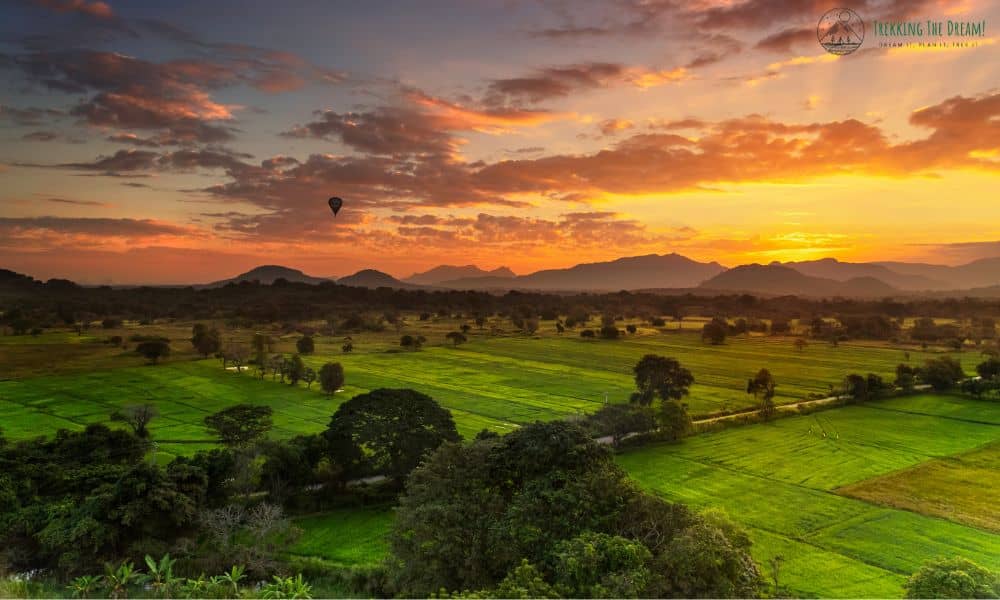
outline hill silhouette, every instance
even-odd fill
[[[879,297],[897,295],[900,291],[878,279],[871,277],[856,277],[843,281],[809,276],[789,267],[776,264],[765,265],[751,264],[737,267],[720,274],[698,286],[702,289],[751,293],[769,295],[797,295],[817,297]]]
[[[487,277],[506,278],[512,278],[517,275],[507,267],[502,267],[489,271],[484,270],[474,265],[457,266],[447,265],[440,265],[429,270],[411,275],[402,281],[419,285],[436,285],[444,282],[457,280]]]
[[[554,291],[609,291],[663,288],[691,288],[725,270],[719,263],[701,263],[675,253],[663,255],[653,254],[642,256],[620,258],[612,261],[579,264],[565,269],[548,269],[517,277],[480,277],[443,281],[437,285],[454,289],[516,289]]]
[[[245,281],[251,282],[256,281],[262,284],[270,285],[277,279],[282,279],[292,282],[315,284],[332,281],[331,279],[311,276],[306,274],[299,270],[278,265],[261,265],[234,277],[205,284],[197,287],[220,287],[232,283],[239,283]]]
[[[373,269],[364,269],[351,275],[342,278],[337,281],[338,284],[348,286],[371,288],[387,287],[397,289],[423,289],[423,286],[413,284],[404,282],[386,273]]]

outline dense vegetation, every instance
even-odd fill
[[[36,282],[7,273],[0,285],[0,353],[6,363],[0,393],[0,576],[0,595],[287,597],[362,595],[494,597],[736,597],[831,594],[989,597],[996,594],[996,504],[970,481],[995,480],[1000,372],[995,320],[1000,304],[974,300],[816,301],[788,298],[664,296],[652,294],[555,295],[363,290],[328,284],[233,285],[211,290],[82,288],[64,281]],[[922,390],[956,395],[913,395]]]

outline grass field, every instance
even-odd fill
[[[388,551],[387,537],[392,523],[392,511],[387,506],[355,509],[344,509],[320,515],[300,518],[295,521],[296,526],[303,530],[302,538],[289,550],[292,554],[318,557],[340,566],[368,565],[379,561]]]
[[[343,363],[348,385],[332,398],[311,390],[224,370],[216,359],[199,360],[185,340],[191,327],[181,324],[84,333],[50,332],[37,337],[0,337],[0,426],[8,439],[20,439],[106,420],[120,406],[150,402],[161,412],[150,427],[162,461],[214,445],[202,421],[207,415],[240,401],[266,404],[274,408],[274,438],[324,430],[340,401],[376,387],[410,387],[426,393],[451,410],[461,433],[469,437],[484,427],[503,431],[537,419],[547,420],[596,410],[604,400],[624,401],[634,388],[630,368],[646,352],[676,357],[696,375],[688,402],[695,416],[751,405],[744,390],[746,378],[763,366],[771,370],[778,382],[778,402],[786,403],[825,393],[849,372],[891,374],[908,350],[869,343],[830,345],[815,342],[800,353],[787,338],[736,336],[721,346],[705,346],[695,331],[645,328],[621,341],[585,341],[573,332],[558,337],[545,322],[537,337],[470,331],[470,342],[454,348],[443,339],[460,321],[411,322],[404,330],[354,335],[355,353],[342,354],[340,337],[317,337],[317,352],[305,359],[314,368],[330,360]],[[760,565],[779,553],[785,558],[781,582],[797,595],[899,597],[903,580],[926,559],[959,554],[983,564],[1000,564],[1000,536],[996,535],[997,459],[995,450],[1000,434],[1000,405],[950,396],[917,395],[696,436],[679,445],[650,447],[620,456],[621,464],[644,486],[664,497],[696,506],[720,506],[750,529]],[[358,509],[299,519],[304,535],[292,552],[345,565],[369,564],[383,555],[392,512],[382,509]],[[163,364],[147,367],[138,356],[102,342],[108,335],[138,333],[170,336],[175,353]],[[400,351],[400,333],[423,334],[430,340],[421,352]],[[292,353],[297,333],[278,337],[275,351]],[[938,354],[909,349],[911,365]],[[956,355],[970,369],[981,357],[968,352]],[[252,332],[227,332],[226,339],[246,339]]]
[[[621,455],[620,463],[643,486],[671,500],[725,509],[734,519],[749,527],[755,543],[754,555],[768,572],[767,559],[778,553],[786,559],[781,580],[795,595],[899,597],[903,580],[924,561],[939,556],[961,555],[985,565],[1000,565],[1000,535],[962,524],[961,514],[940,513],[949,519],[933,517],[930,508],[916,504],[902,511],[839,495],[837,487],[858,482],[878,482],[882,475],[938,462],[946,457],[1000,441],[1000,404],[955,398],[924,395],[838,409],[699,436],[680,444],[650,447]],[[960,490],[967,504],[996,502],[1000,478],[994,463],[988,463],[986,478]],[[926,482],[943,490],[948,481]]]
[[[840,488],[838,493],[881,505],[948,519],[1000,534],[1000,509],[996,495],[1000,490],[997,480],[1000,475],[1000,442],[985,447],[951,457],[932,460],[908,469]]]
[[[905,578],[931,557],[961,555],[985,565],[1000,565],[1000,534],[963,523],[962,513],[932,515],[927,506],[910,506],[900,510],[844,496],[843,480],[879,488],[876,482],[950,460],[960,460],[986,470],[977,486],[961,488],[961,482],[937,479],[937,471],[927,471],[924,482],[929,488],[945,490],[955,484],[966,501],[982,506],[996,501],[999,481],[995,455],[1000,437],[1000,405],[950,396],[920,395],[849,407],[698,436],[681,444],[649,447],[620,455],[620,463],[643,486],[668,499],[700,507],[721,507],[749,529],[754,542],[753,554],[769,578],[769,559],[780,554],[784,559],[779,583],[790,593],[806,597],[900,597]],[[307,531],[295,551],[351,565],[375,563],[383,554],[392,513],[366,508],[356,514],[342,511],[298,522]],[[357,540],[357,547],[343,547],[343,540]],[[828,432],[823,439],[820,425]],[[943,458],[958,453],[958,459]]]
[[[0,362],[9,371],[0,379],[0,412],[6,437],[17,439],[104,420],[121,405],[151,402],[161,411],[151,430],[167,456],[192,452],[212,442],[201,421],[208,414],[238,402],[258,402],[274,407],[276,438],[323,430],[340,401],[376,387],[410,387],[428,394],[452,411],[462,435],[469,436],[484,428],[505,432],[522,423],[559,418],[594,411],[605,401],[624,402],[635,387],[630,369],[646,352],[676,357],[695,374],[696,382],[687,401],[694,416],[749,406],[753,400],[744,393],[746,379],[762,366],[770,369],[778,381],[778,402],[786,403],[825,393],[847,373],[876,371],[888,377],[905,357],[904,350],[866,344],[813,344],[800,353],[787,338],[733,336],[722,346],[705,346],[695,332],[641,328],[638,334],[619,341],[585,341],[575,334],[556,335],[550,323],[541,325],[543,333],[534,337],[512,334],[493,335],[473,328],[468,343],[455,348],[445,342],[444,333],[456,329],[461,321],[447,319],[430,322],[412,321],[402,332],[426,335],[429,344],[419,352],[401,351],[396,330],[354,335],[355,353],[341,353],[342,337],[317,337],[317,352],[305,359],[314,368],[330,360],[343,363],[348,381],[344,391],[328,399],[316,389],[307,390],[224,370],[216,359],[198,360],[185,339],[190,326],[178,324],[89,331],[82,334],[53,331],[39,336],[0,336]],[[164,365],[148,366],[134,354],[101,342],[112,333],[127,337],[136,333],[170,336],[174,353]],[[275,351],[292,353],[297,334],[278,336]],[[225,339],[245,339],[253,332],[226,332]],[[926,355],[913,350],[910,361],[918,364]]]

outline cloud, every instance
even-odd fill
[[[60,13],[76,13],[103,19],[108,19],[113,18],[114,14],[109,4],[105,2],[96,0],[91,1],[83,0],[34,0],[36,4]]]
[[[727,29],[762,29],[793,22],[803,28],[810,24],[814,28],[819,16],[832,9],[844,6],[839,0],[745,0],[740,2],[698,3],[686,7],[680,15],[699,27],[710,30]],[[928,7],[937,5],[936,0],[861,0],[848,6],[867,19],[899,19],[919,15]]]
[[[58,140],[61,136],[55,132],[47,131],[36,131],[23,135],[20,139],[27,141],[48,142]]]
[[[37,126],[46,124],[51,121],[65,116],[65,112],[55,109],[34,107],[22,108],[0,105],[0,119],[6,119],[17,125],[32,126]]]
[[[293,54],[238,44],[209,44],[171,26],[157,22],[142,22],[145,29],[198,50],[203,56],[155,62],[119,53],[79,48],[47,49],[51,42],[33,43],[30,51],[11,57],[8,65],[19,69],[29,81],[48,90],[73,94],[92,94],[69,111],[87,125],[126,130],[156,131],[152,139],[158,145],[189,145],[195,143],[221,143],[233,139],[236,130],[231,125],[240,106],[221,103],[212,96],[218,90],[246,84],[264,92],[275,93],[299,89],[309,82],[335,83],[344,80],[340,74],[313,65]],[[39,121],[44,114],[9,110],[15,119]]]
[[[102,156],[90,162],[63,163],[55,166],[62,168],[90,171],[97,171],[112,174],[119,174],[125,172],[134,172],[147,171],[154,168],[160,156],[157,152],[130,149],[120,150],[109,156]],[[47,166],[45,165],[18,165],[22,166]]]
[[[97,218],[40,216],[38,217],[0,217],[0,232],[9,237],[22,237],[33,232],[44,231],[71,234],[82,234],[99,237],[124,237],[129,238],[162,235],[191,235],[192,229],[168,223],[147,219],[117,218]]]
[[[643,88],[653,87],[683,80],[690,76],[684,67],[664,70],[648,69],[644,67],[632,67],[616,63],[590,62],[570,65],[537,69],[528,75],[491,81],[487,87],[484,102],[489,105],[505,105],[525,103],[538,103],[557,98],[563,98],[582,91],[603,88],[618,84],[625,84]]]
[[[598,123],[598,128],[602,135],[607,136],[617,135],[620,132],[634,128],[634,124],[632,121],[621,119],[608,119]]]
[[[120,133],[107,136],[106,140],[113,143],[126,144],[142,147],[158,147],[162,145],[161,142],[151,138],[143,138],[133,133]]]
[[[789,182],[839,174],[911,177],[951,168],[996,169],[989,153],[1000,151],[1000,93],[971,97],[956,97],[912,113],[911,123],[929,133],[914,140],[895,141],[878,126],[854,119],[806,123],[788,123],[754,115],[712,122],[692,118],[650,123],[649,129],[623,138],[612,146],[590,154],[566,154],[469,163],[447,154],[456,141],[434,134],[428,139],[389,136],[385,128],[369,128],[366,133],[379,135],[349,140],[353,147],[367,151],[363,157],[314,154],[299,163],[279,156],[254,165],[242,163],[224,166],[229,180],[203,190],[217,200],[252,204],[263,212],[231,224],[231,230],[249,236],[277,237],[328,219],[324,199],[333,194],[349,200],[341,216],[362,222],[365,217],[387,211],[415,212],[421,209],[480,206],[498,208],[554,201],[591,203],[607,194],[668,194],[740,182]],[[331,135],[341,138],[345,119],[341,114]],[[430,222],[406,226],[436,226]]]
[[[721,182],[794,180],[839,173],[907,176],[942,168],[995,168],[995,164],[974,154],[1000,150],[1000,92],[972,98],[957,97],[913,113],[911,123],[934,130],[927,138],[892,144],[882,130],[854,119],[822,123],[786,124],[755,115],[709,124],[695,140],[670,134],[638,134],[596,154],[552,156],[531,160],[510,160],[484,166],[472,177],[475,187],[499,194],[556,191],[631,193],[673,192]]]
[[[544,152],[545,148],[541,146],[528,146],[506,151],[506,153],[511,154],[536,154]]]
[[[60,198],[52,197],[54,198],[45,198],[44,201],[52,203],[85,206],[89,206],[106,208],[112,206],[111,204],[94,201]]]
[[[666,233],[651,233],[644,224],[612,212],[597,211],[562,214],[558,219],[479,213],[473,218],[443,218],[431,215],[411,215],[389,218],[400,225],[389,235],[393,243],[417,243],[427,246],[447,248],[456,245],[530,248],[534,247],[561,246],[619,248],[655,244],[678,235],[677,230]]]
[[[475,108],[437,98],[413,89],[407,89],[394,105],[384,106],[361,112],[339,113],[331,110],[316,112],[317,119],[282,133],[284,137],[338,140],[357,151],[370,154],[393,156],[416,155],[450,156],[456,153],[462,143],[455,133],[473,131],[495,134],[505,132],[517,127],[531,127],[564,117],[548,111],[511,108]]]
[[[254,168],[241,160],[253,157],[248,154],[240,153],[219,147],[211,149],[185,149],[162,153],[150,150],[126,149],[119,150],[111,155],[100,156],[92,161],[51,164],[25,163],[14,163],[14,167],[53,168],[92,172],[106,176],[148,176],[154,172],[167,171],[186,172],[197,168],[208,169],[220,169],[231,173]]]
[[[626,69],[622,64],[593,62],[560,67],[551,67],[540,69],[527,76],[494,80],[488,85],[486,94],[487,102],[491,104],[505,104],[512,101],[536,103],[555,98],[567,96],[576,91],[603,87],[614,81],[619,80],[624,76]]]
[[[755,49],[784,54],[788,54],[793,51],[793,47],[803,44],[816,42],[816,32],[814,27],[790,27],[779,31],[759,40],[754,47]]]
[[[183,60],[155,63],[116,53],[87,50],[72,50],[52,53],[37,52],[17,57],[15,62],[30,79],[50,89],[75,93],[84,93],[93,90],[98,93],[74,107],[70,112],[88,124],[119,129],[157,130],[177,143],[190,142],[217,143],[233,138],[232,128],[218,123],[233,120],[233,107],[212,100],[209,89],[233,84],[237,79],[237,74],[225,66],[207,61]]]
[[[318,119],[296,127],[282,135],[290,137],[329,139],[337,139],[354,149],[365,153],[389,155],[414,154],[447,154],[457,150],[456,139],[446,131],[441,130],[428,120],[424,114],[410,108],[383,107],[365,112],[338,113],[332,110],[319,113]]]
[[[944,243],[916,244],[912,245],[927,251],[923,255],[934,263],[961,264],[987,258],[1000,257],[1000,240],[994,241]]]

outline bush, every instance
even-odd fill
[[[312,354],[315,349],[315,343],[313,338],[309,335],[305,335],[297,341],[296,344],[297,351],[301,354]]]
[[[610,340],[618,339],[620,335],[620,331],[613,325],[606,325],[601,328],[600,332],[600,336],[605,339],[612,339]]]
[[[957,557],[950,559],[938,559],[927,562],[907,580],[904,586],[907,598],[1000,598],[1000,576],[993,572],[967,559]]]

